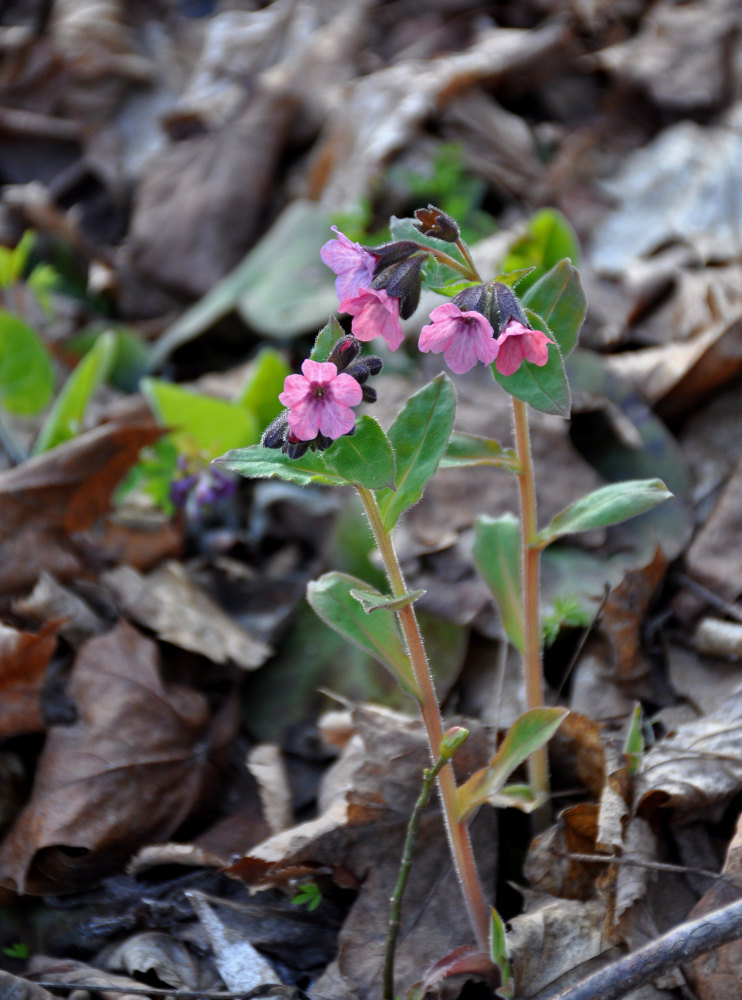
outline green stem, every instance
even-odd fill
[[[478,946],[485,952],[488,948],[490,915],[476,868],[467,824],[458,820],[457,788],[452,765],[448,762],[438,774],[438,783],[448,837],[455,868],[463,893]],[[425,727],[433,761],[439,759],[443,727],[437,698],[413,605],[407,605],[396,611],[404,635],[419,694],[419,708]],[[383,560],[393,595],[402,597],[406,592],[406,586],[390,534],[385,527],[373,492],[367,488],[356,485],[370,523],[378,549]]]
[[[539,563],[540,551],[536,515],[535,487],[527,407],[524,402],[512,397],[517,452],[521,467],[518,477],[521,513],[522,540],[524,640],[524,665],[526,700],[527,710],[543,707],[544,701],[539,608]],[[549,773],[546,746],[531,754],[529,761],[530,779],[533,792],[537,795],[549,796]]]
[[[423,783],[421,791],[416,801],[407,827],[399,873],[393,894],[390,901],[390,916],[385,948],[385,954],[383,970],[383,1000],[395,1000],[394,987],[394,967],[396,946],[400,925],[402,899],[411,868],[414,845],[420,820],[428,801],[437,776],[447,761],[447,757],[439,757],[431,768],[426,769],[423,773]]]

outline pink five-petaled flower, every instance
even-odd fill
[[[291,431],[298,440],[305,441],[313,440],[318,433],[332,439],[339,438],[353,429],[356,417],[350,407],[361,402],[363,391],[361,385],[350,374],[338,373],[336,365],[330,362],[317,362],[307,359],[302,364],[302,374],[291,374],[285,379],[284,390],[279,396],[281,403],[289,408],[288,421]]]
[[[338,298],[342,300],[354,297],[360,289],[368,287],[372,279],[376,263],[376,258],[333,226],[332,228],[337,237],[324,244],[320,252],[321,259],[334,271],[337,276],[335,285]]]
[[[360,341],[369,341],[380,335],[384,338],[392,351],[396,350],[405,339],[399,321],[400,299],[391,296],[383,289],[361,288],[356,295],[344,299],[340,302],[339,311],[354,316],[351,326],[353,335]]]
[[[460,374],[469,370],[479,361],[490,365],[498,356],[498,347],[492,326],[485,316],[475,310],[465,311],[453,302],[449,302],[433,309],[430,315],[432,323],[423,327],[419,341],[419,349],[424,352],[443,353],[446,362],[453,373]]]
[[[527,328],[516,319],[511,319],[496,340],[499,349],[496,366],[499,373],[504,376],[512,375],[518,370],[524,359],[538,366],[545,366],[548,360],[548,344],[555,342],[542,331]]]

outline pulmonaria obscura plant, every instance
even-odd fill
[[[542,671],[542,628],[539,605],[539,557],[545,548],[564,535],[615,524],[649,509],[671,496],[658,479],[608,485],[576,501],[540,529],[537,522],[528,407],[568,418],[571,398],[563,360],[574,349],[585,312],[585,299],[576,270],[567,259],[557,262],[519,297],[513,289],[532,268],[483,281],[454,219],[432,206],[417,210],[414,219],[392,220],[391,242],[373,248],[354,243],[339,231],[320,249],[321,258],[335,273],[340,312],[352,316],[350,337],[333,317],[320,332],[300,374],[289,375],[279,398],[286,408],[264,433],[261,445],[231,451],[216,462],[247,477],[277,477],[287,481],[354,487],[361,498],[389,582],[384,594],[360,579],[338,572],[327,573],[308,586],[308,599],[317,614],[335,630],[382,662],[416,703],[427,732],[432,766],[426,774],[426,787],[437,782],[452,855],[477,944],[469,968],[481,971],[483,960],[500,968],[502,996],[512,995],[503,924],[486,899],[477,872],[467,825],[474,813],[496,795],[527,809],[548,807],[549,779],[546,745],[567,711],[545,705]],[[521,518],[506,514],[479,517],[475,527],[474,560],[497,602],[506,635],[522,656],[527,712],[515,722],[489,764],[458,785],[450,761],[466,734],[445,732],[414,606],[423,592],[408,590],[393,544],[393,529],[404,512],[416,503],[438,467],[456,467],[462,476],[474,465],[493,465],[517,477]],[[454,432],[456,399],[453,381],[443,371],[409,398],[386,433],[370,415],[355,413],[358,405],[376,400],[376,391],[365,383],[382,369],[380,358],[361,354],[363,343],[382,337],[393,352],[405,341],[400,322],[415,313],[423,287],[446,297],[420,328],[419,351],[438,354],[456,376],[482,364],[512,400],[515,449],[505,449],[497,440]],[[385,1000],[394,998],[393,958],[396,929],[391,920],[384,977]],[[509,792],[504,786],[511,772],[528,759],[530,788]],[[459,949],[450,956],[450,971],[468,971]]]

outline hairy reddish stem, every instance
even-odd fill
[[[448,837],[455,869],[460,883],[479,948],[488,952],[490,915],[476,868],[467,822],[458,820],[457,787],[452,765],[448,762],[438,774],[438,785]],[[418,701],[421,714],[426,730],[433,762],[440,758],[440,746],[443,735],[443,724],[424,646],[413,606],[410,604],[398,609],[397,614],[405,639],[419,693]],[[385,529],[373,491],[356,485],[370,523],[378,549],[383,560],[393,595],[402,597],[406,592],[406,586],[390,534]]]

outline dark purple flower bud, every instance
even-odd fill
[[[385,290],[390,297],[400,299],[399,314],[404,320],[413,314],[419,302],[421,287],[421,269],[426,255],[418,254],[385,269],[374,278],[370,287],[376,290]]]
[[[460,238],[459,228],[455,220],[450,216],[434,206],[429,204],[426,209],[422,208],[415,211],[415,215],[418,221],[416,227],[423,235],[440,239],[447,242],[456,243]]]
[[[461,310],[467,312],[472,311],[480,313],[489,319],[489,313],[492,300],[492,295],[489,286],[482,284],[477,284],[469,287],[463,290],[452,299],[453,304],[457,305]]]
[[[416,252],[420,251],[421,247],[418,243],[408,240],[400,240],[374,247],[363,247],[366,251],[374,256],[376,260],[373,277],[377,276],[388,267],[405,260]]]
[[[189,495],[198,480],[198,475],[191,474],[171,482],[169,493],[169,497],[174,506],[181,508],[185,507]]]
[[[285,440],[282,450],[287,454],[290,459],[297,459],[303,456],[309,448],[310,442],[299,440],[287,429]]]
[[[378,397],[375,389],[371,386],[363,385],[362,388],[362,397],[363,401],[368,403],[372,403],[376,402]]]
[[[490,320],[496,333],[500,334],[512,319],[530,330],[531,326],[519,302],[510,287],[500,282],[491,282],[493,294],[492,313]]]
[[[261,438],[261,444],[265,447],[273,449],[277,449],[283,446],[288,425],[288,409],[284,409],[280,415],[274,419],[264,432]]]
[[[327,360],[335,364],[339,373],[345,371],[348,367],[355,359],[361,351],[361,342],[351,335],[347,335],[339,339],[335,344]]]
[[[382,359],[376,356],[370,355],[371,356],[363,357],[356,361],[346,369],[347,374],[351,375],[361,386],[371,376],[375,376],[381,371],[383,364]]]

